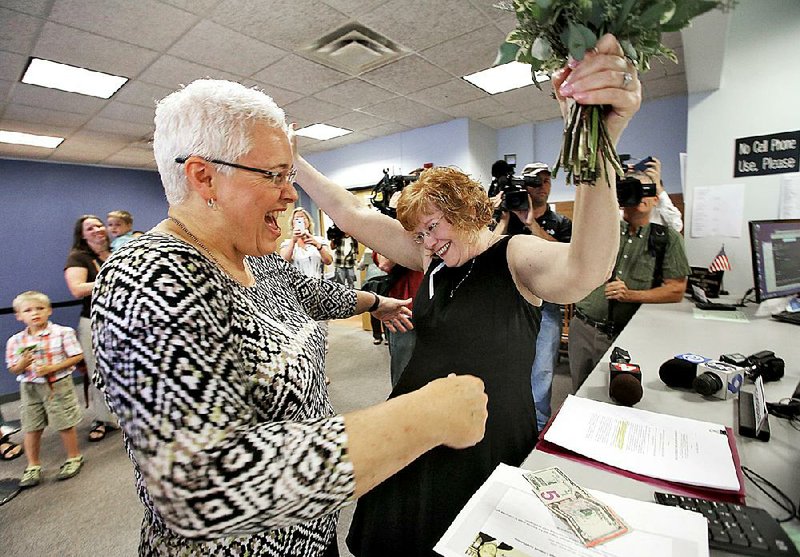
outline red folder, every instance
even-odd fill
[[[732,429],[727,427],[725,429],[740,487],[738,491],[732,491],[698,486],[655,478],[626,470],[592,459],[545,440],[544,436],[557,415],[557,411],[551,418],[545,427],[540,433],[536,447],[537,450],[571,460],[653,485],[678,494],[730,503],[745,504],[745,498],[744,477],[742,472],[740,459]]]

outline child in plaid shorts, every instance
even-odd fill
[[[83,461],[78,445],[76,427],[82,416],[76,392],[71,379],[76,364],[83,359],[83,352],[73,329],[49,322],[52,310],[49,298],[40,292],[26,291],[14,298],[13,305],[17,319],[25,324],[26,328],[10,338],[6,345],[6,364],[10,372],[15,374],[20,385],[21,403],[21,420],[24,433],[24,447],[28,463],[19,487],[33,487],[41,482],[41,466],[39,458],[41,437],[45,427],[49,425],[57,429],[60,433],[67,457],[57,477],[60,481],[71,478],[80,471]]]

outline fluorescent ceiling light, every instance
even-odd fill
[[[467,81],[475,85],[490,94],[495,94],[531,85],[534,83],[532,78],[530,65],[514,61],[477,72],[463,77]],[[544,72],[536,72],[536,78],[537,82],[542,82],[550,79]]]
[[[55,149],[65,138],[57,137],[47,136],[0,130],[0,142],[5,143],[35,146]]]
[[[32,58],[22,79],[23,83],[35,85],[107,99],[111,97],[123,84],[127,82],[128,78],[108,74],[37,58]]]
[[[352,133],[352,130],[349,130],[332,126],[325,124],[313,124],[313,125],[302,128],[295,131],[297,135],[319,140],[326,140]]]

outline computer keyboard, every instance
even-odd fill
[[[784,311],[779,313],[772,315],[773,319],[784,322],[800,325],[800,312],[792,312]]]
[[[678,507],[703,514],[708,521],[709,547],[737,554],[764,557],[783,556],[800,557],[797,550],[777,521],[763,509],[729,503],[717,502],[705,499],[674,495],[655,491],[655,499],[657,503]]]

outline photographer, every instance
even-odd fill
[[[683,239],[674,229],[650,222],[650,216],[657,203],[657,189],[650,173],[633,173],[617,184],[617,195],[619,204],[623,211],[623,219],[620,223],[620,246],[611,280],[597,288],[576,305],[576,314],[570,321],[568,352],[574,393],[579,388],[642,303],[674,303],[682,300],[690,270],[683,246]]]
[[[348,234],[344,233],[335,225],[328,229],[327,234],[330,244],[333,249],[333,256],[335,269],[334,274],[333,281],[346,286],[350,288],[354,288],[355,282],[355,267],[358,257],[359,245],[357,241]]]
[[[533,234],[548,241],[569,243],[572,235],[572,223],[570,219],[553,211],[547,203],[551,189],[551,171],[546,163],[537,162],[524,166],[522,173],[524,186],[528,199],[527,208],[512,210],[503,210],[500,214],[495,233],[512,235],[519,234]],[[561,305],[543,301],[540,330],[536,343],[536,353],[531,372],[531,385],[536,410],[537,426],[541,432],[551,415],[552,380],[560,343],[562,327]],[[502,198],[506,193],[501,191],[495,198],[500,197],[498,206],[507,206]],[[507,170],[513,174],[513,167]]]

